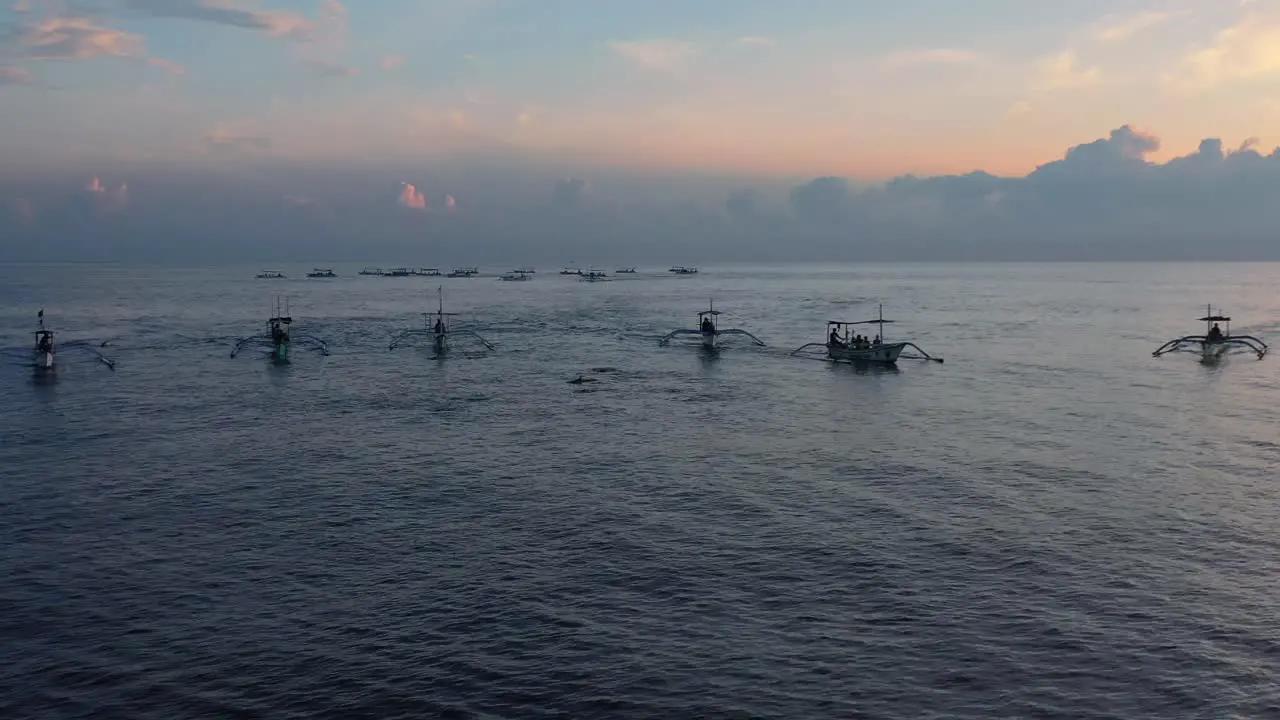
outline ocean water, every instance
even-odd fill
[[[1236,356],[1214,367],[1188,356],[1150,357],[1164,340],[1204,329],[1195,320],[1210,302],[1236,318],[1235,329],[1280,342],[1280,265],[1008,265],[706,267],[695,277],[671,277],[659,268],[610,283],[582,284],[546,268],[531,281],[356,277],[348,266],[337,280],[254,280],[255,269],[179,270],[85,266],[0,265],[0,718],[543,718],[1260,718],[1280,715],[1279,359]],[[871,318],[883,302],[891,339],[911,339],[946,364],[903,360],[896,371],[866,371],[788,355],[804,342],[822,342],[825,320]],[[227,357],[236,337],[262,331],[276,294],[287,295],[296,330],[328,339],[329,358],[295,349],[292,365],[274,368],[255,353]],[[487,354],[460,343],[449,358],[432,361],[430,349],[386,349],[396,330],[421,325],[442,286],[446,307],[497,347]],[[61,340],[107,341],[116,371],[67,351],[56,382],[36,382],[24,362],[39,306]],[[747,329],[769,345],[729,344],[715,357],[687,345],[657,346],[660,335],[693,322],[713,298],[723,326]]]

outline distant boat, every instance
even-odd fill
[[[693,268],[682,266],[673,266],[669,271],[669,272],[680,275],[684,275],[697,274],[698,272],[697,268]]]
[[[582,275],[582,271],[576,267],[572,266],[567,266],[558,273],[561,275]]]
[[[526,281],[530,279],[528,274],[522,271],[517,270],[501,275],[500,278],[503,281]]]
[[[412,275],[415,273],[407,267],[400,267],[398,268],[393,268],[385,273],[383,275],[390,277],[407,277]]]
[[[317,268],[307,274],[307,278],[335,278],[337,277],[332,269],[323,269]]]
[[[591,282],[609,281],[610,279],[606,273],[591,270],[585,273],[581,273],[580,281]]]
[[[447,277],[454,278],[469,278],[479,273],[477,267],[463,267],[454,270],[447,275]]]
[[[536,270],[530,266],[526,266],[515,271],[524,274],[535,274]]]
[[[636,274],[636,268],[632,267],[626,267],[624,268],[615,269],[615,273],[620,274]]]
[[[278,271],[263,271],[255,277],[259,279],[284,279],[286,276],[282,273]]]
[[[421,276],[435,277],[441,275],[441,271],[437,268],[422,268],[416,273]]]
[[[358,275],[371,276],[381,276],[385,274],[381,268],[372,268],[366,267],[359,271]]]

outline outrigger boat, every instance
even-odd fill
[[[315,268],[313,271],[306,274],[307,278],[336,278],[337,276],[332,269],[327,269]]]
[[[562,269],[559,273],[561,275],[581,275],[582,271],[575,266],[571,265]]]
[[[623,267],[615,270],[615,274],[636,274],[636,267]]]
[[[36,372],[42,374],[50,374],[56,372],[57,364],[57,350],[54,340],[54,333],[44,326],[44,309],[40,308],[38,315],[39,329],[34,332],[35,340],[32,365]],[[97,360],[113,370],[115,366],[115,362],[96,350],[82,343],[70,343],[63,346],[65,349],[86,350],[94,354]],[[102,346],[107,344],[103,341]]]
[[[478,274],[478,269],[475,267],[465,267],[456,269],[448,274],[447,277],[452,278],[469,278]]]
[[[290,328],[293,320],[289,314],[287,304],[281,309],[281,300],[277,296],[274,315],[267,321],[267,332],[263,335],[257,335],[244,338],[238,341],[229,355],[233,359],[247,346],[257,346],[268,351],[272,363],[283,364],[290,362],[290,348],[294,340],[305,343],[325,356],[329,355],[327,344],[314,336],[301,334],[291,335]]]
[[[365,267],[360,270],[358,274],[365,276],[381,276],[386,274],[381,268],[373,268]]]
[[[263,271],[255,277],[258,279],[284,279],[287,277],[282,272],[276,271]]]
[[[712,300],[709,305],[709,310],[698,312],[698,329],[680,329],[670,332],[660,340],[659,344],[664,346],[668,344],[672,338],[679,336],[699,336],[704,349],[712,350],[716,349],[718,337],[726,335],[739,335],[747,337],[755,344],[762,347],[766,344],[747,331],[739,329],[718,329],[718,318],[721,312],[714,309],[714,304]]]
[[[580,277],[580,281],[589,282],[593,282],[608,281],[612,279],[604,272],[599,272],[592,269],[585,273],[579,273]]]
[[[388,349],[393,351],[407,340],[425,337],[431,337],[435,354],[432,359],[441,358],[449,351],[449,336],[460,334],[468,336],[476,340],[489,350],[495,349],[489,342],[473,331],[463,328],[457,329],[451,328],[447,318],[455,317],[458,313],[444,313],[443,308],[443,291],[438,287],[439,303],[437,312],[424,314],[429,324],[425,328],[402,331],[393,338]]]
[[[881,304],[878,318],[864,321],[828,321],[828,335],[826,343],[809,343],[797,349],[790,354],[811,353],[816,347],[825,351],[826,358],[834,362],[848,362],[852,364],[894,364],[899,358],[918,359],[942,363],[944,359],[932,357],[912,342],[886,343],[884,337],[884,326],[895,321],[883,319],[883,307]],[[859,325],[876,325],[880,331],[871,341],[857,335],[851,337],[852,327]],[[901,355],[905,348],[912,348],[921,355]]]
[[[686,275],[697,274],[698,272],[696,267],[673,266],[669,271],[674,274],[681,275]]]
[[[525,269],[517,269],[503,275],[499,278],[503,281],[526,281],[530,279],[529,275],[533,271]]]
[[[1196,352],[1200,354],[1202,362],[1213,362],[1220,359],[1233,349],[1244,349],[1255,353],[1258,359],[1262,358],[1269,349],[1266,343],[1255,337],[1248,335],[1232,335],[1230,331],[1231,318],[1221,314],[1221,309],[1216,315],[1210,304],[1205,316],[1198,320],[1206,323],[1206,333],[1202,335],[1189,335],[1169,341],[1153,352],[1153,356],[1158,357],[1171,352],[1179,351]],[[1225,324],[1225,330],[1219,326],[1219,322]]]

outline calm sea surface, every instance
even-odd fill
[[[697,276],[673,278],[659,268],[610,283],[585,284],[543,268],[533,281],[355,277],[307,281],[300,265],[283,281],[254,280],[257,269],[170,270],[77,266],[0,266],[0,718],[428,717],[505,718],[1260,718],[1280,715],[1280,357],[1236,356],[1213,368],[1189,356],[1150,357],[1164,340],[1204,329],[1195,320],[1210,301],[1238,319],[1235,328],[1280,343],[1280,265],[1055,264],[706,268]],[[891,338],[912,339],[946,364],[902,361],[898,372],[865,372],[787,355],[799,345],[823,340],[825,320],[872,318],[883,301]],[[393,332],[420,324],[440,284],[450,309],[497,347],[433,362],[429,349],[386,350]],[[234,338],[263,330],[275,293],[288,295],[296,329],[330,341],[331,358],[296,351],[292,366],[273,368],[255,353],[228,358]],[[61,339],[109,340],[117,371],[67,351],[56,383],[34,383],[26,355],[39,306]],[[712,359],[691,346],[658,347],[661,334],[692,323],[712,297],[726,327],[747,328],[770,347],[734,344]]]

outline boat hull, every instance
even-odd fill
[[[1201,349],[1201,361],[1206,363],[1219,361],[1227,352],[1229,347],[1226,343],[1213,342],[1215,343],[1203,343]]]
[[[37,370],[46,372],[54,370],[56,365],[55,360],[55,354],[52,352],[36,352],[34,360],[34,365]]]
[[[859,348],[845,347],[828,345],[828,358],[836,362],[894,364],[905,347],[906,343],[891,343],[871,347]]]

